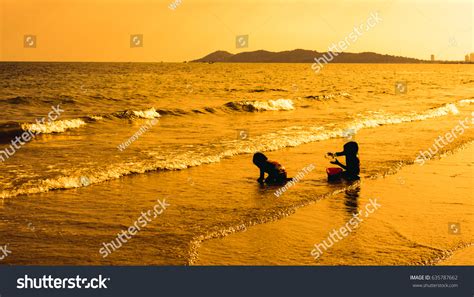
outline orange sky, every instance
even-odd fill
[[[365,22],[371,12],[379,11],[383,21],[362,36],[345,51],[351,52],[372,51],[380,53],[428,59],[434,53],[437,59],[462,60],[465,54],[473,51],[473,0],[447,0],[439,1],[417,0],[382,0],[378,1],[340,0],[135,0],[0,0],[0,60],[7,61],[153,61],[177,62],[199,58],[216,50],[225,50],[233,53],[263,49],[273,51],[289,50],[297,48],[325,51],[333,43],[344,39],[352,30],[354,26]],[[130,34],[143,34],[143,47],[130,48]],[[237,49],[235,45],[236,35],[249,35],[249,47]],[[24,48],[24,35],[36,35],[36,48]],[[178,3],[174,11],[167,6],[174,2]]]

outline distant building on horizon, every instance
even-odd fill
[[[465,62],[469,62],[470,60],[469,54],[466,54],[465,57]]]
[[[434,54],[431,54],[431,61],[435,61],[435,57]]]

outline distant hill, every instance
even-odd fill
[[[192,62],[206,62],[210,63],[217,62],[242,63],[314,63],[316,58],[323,57],[324,54],[330,60],[331,55],[326,52],[321,52],[299,49],[290,51],[274,52],[260,50],[249,52],[245,52],[234,54],[224,51],[217,51],[197,60],[191,61]],[[328,62],[333,63],[429,63],[429,61],[412,58],[379,54],[371,52],[355,53],[345,53],[340,53]]]
[[[228,59],[234,55],[230,53],[225,51],[216,51],[204,57],[203,58],[192,62],[224,62]]]

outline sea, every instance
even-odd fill
[[[325,168],[334,166],[323,156],[328,152],[341,151],[345,142],[358,141],[362,180],[382,179],[406,166],[413,166],[421,151],[427,151],[439,136],[444,135],[466,118],[472,126],[474,94],[474,65],[458,64],[329,64],[316,75],[309,64],[231,63],[39,63],[1,62],[0,70],[0,244],[8,244],[12,252],[1,264],[28,265],[190,265],[196,262],[202,242],[222,238],[258,225],[286,219],[299,210],[354,187],[347,183],[327,183]],[[278,187],[258,185],[259,170],[252,163],[252,154],[258,151],[282,164],[292,177],[310,164],[314,169],[279,197],[274,194]],[[159,199],[171,205],[161,214],[104,258],[99,250],[133,225],[142,212],[153,208]],[[467,129],[438,150],[433,159],[455,152],[473,141],[474,133]],[[25,133],[34,136],[30,141],[11,142]],[[53,122],[47,117],[56,108],[61,110]],[[472,205],[472,186],[468,197],[465,205]],[[380,253],[380,263],[384,265],[384,255]],[[284,264],[302,264],[296,261]]]

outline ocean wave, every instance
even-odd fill
[[[104,117],[103,116],[95,115],[91,115],[93,116],[88,116],[88,120],[89,119],[93,121],[99,121],[104,120]]]
[[[25,131],[21,128],[21,123],[15,122],[6,122],[4,123],[0,123],[0,143],[5,142],[10,142],[11,139],[16,136],[19,135]]]
[[[294,102],[290,99],[276,99],[278,100],[258,101],[239,101],[229,102],[225,104],[225,107],[235,111],[257,112],[262,111],[285,111],[294,110]]]
[[[464,106],[469,105],[474,103],[474,99],[463,99],[457,102],[462,106]]]
[[[59,120],[50,122],[40,123],[25,123],[21,124],[21,128],[25,131],[29,131],[36,134],[40,134],[59,133],[72,129],[79,128],[87,124],[81,119],[72,119],[68,120]]]
[[[127,110],[113,113],[112,116],[119,118],[126,119],[134,119],[138,118],[145,119],[152,119],[161,117],[161,115],[157,112],[155,108],[152,108],[154,107],[144,110],[137,110],[139,111],[133,110]]]
[[[2,102],[12,104],[29,104],[35,101],[33,97],[21,96],[15,96],[17,97],[13,97],[5,99],[0,100],[0,102]]]
[[[352,130],[356,132],[360,129],[365,128],[371,128],[383,125],[404,123],[407,122],[420,121],[447,115],[451,114],[455,115],[459,114],[459,111],[455,104],[449,103],[440,107],[431,109],[425,112],[421,113],[410,113],[398,115],[381,114],[381,113],[374,114],[367,117],[356,120],[349,125],[346,129]]]
[[[244,145],[241,140],[227,141],[221,152],[207,155],[200,151],[192,151],[163,160],[160,153],[148,152],[151,159],[143,160],[131,163],[113,164],[100,169],[96,169],[93,173],[87,174],[88,184],[95,184],[133,174],[139,174],[151,171],[170,170],[181,170],[197,166],[219,162],[223,159],[243,154],[250,154],[256,151],[273,151],[285,148],[298,146],[307,143],[337,138],[347,137],[348,133],[356,133],[360,129],[377,127],[382,125],[395,124],[429,119],[457,113],[459,112],[455,105],[451,103],[437,108],[431,109],[419,114],[413,113],[409,114],[391,115],[376,113],[349,122],[341,128],[324,127],[320,126],[312,127],[290,127],[271,133],[258,136],[247,140]],[[58,189],[65,189],[85,186],[81,182],[81,176],[71,175],[46,180],[38,181],[35,186],[21,186],[17,189],[0,192],[0,198],[6,198],[26,194],[33,194]]]
[[[127,110],[114,113],[111,114],[93,115],[72,119],[58,120],[50,122],[40,123],[28,123],[12,122],[0,123],[0,141],[9,140],[7,139],[18,135],[26,131],[29,131],[35,134],[44,134],[61,133],[73,129],[81,128],[88,123],[93,122],[101,121],[105,118],[134,119],[152,119],[162,117],[154,108],[143,110]]]
[[[273,92],[286,92],[288,91],[283,89],[277,88],[259,88],[255,89],[252,89],[247,92],[253,93],[260,92],[268,92],[266,91]]]
[[[30,131],[34,133],[61,133],[73,129],[79,128],[89,123],[101,121],[105,119],[126,119],[130,120],[139,119],[152,119],[164,116],[178,116],[204,114],[215,114],[222,111],[226,112],[230,111],[243,112],[281,111],[295,110],[294,102],[290,99],[276,99],[278,100],[256,101],[241,101],[227,102],[224,106],[212,107],[206,107],[199,109],[195,109],[188,111],[181,109],[156,109],[153,107],[142,110],[135,110],[131,109],[115,112],[108,114],[99,114],[89,115],[73,119],[62,120],[58,120],[54,122],[42,124],[34,123],[20,123],[14,122],[4,123],[0,123],[0,139],[18,135],[25,131]],[[347,93],[342,92],[337,94],[339,96],[351,96]],[[329,99],[336,95],[324,95],[322,98]],[[25,100],[21,98],[17,100]]]
[[[193,112],[195,113],[199,112],[201,113],[205,113],[205,112],[198,110],[193,110],[190,112],[186,111],[182,109],[157,109],[156,111],[162,116],[181,116],[185,115],[190,114]]]
[[[337,93],[330,94],[312,95],[306,96],[303,98],[307,99],[326,100],[328,100],[340,97],[348,98],[351,97],[351,94],[347,92],[339,92]]]
[[[274,111],[282,111],[293,110],[295,109],[293,101],[290,99],[276,99],[278,100],[258,101],[237,101],[229,102],[219,107],[205,107],[198,109],[192,109],[191,111],[187,111],[182,109],[158,109],[159,114],[166,116],[179,116],[197,114],[209,114],[207,113],[215,114],[220,111],[229,112],[227,111],[244,112],[251,112]]]
[[[90,118],[84,119],[78,118],[76,119],[58,120],[50,122],[40,123],[26,123],[12,122],[0,123],[0,142],[10,142],[16,136],[20,136],[23,132],[29,131],[34,134],[46,134],[61,133],[72,129],[76,129],[81,127],[85,125],[87,120],[99,120],[99,118],[94,119]]]
[[[68,103],[73,105],[77,101],[72,98],[65,96],[54,97],[46,98],[42,97],[20,96],[14,96],[16,97],[12,97],[4,99],[0,99],[0,103],[4,103],[18,105],[34,105],[51,104],[53,105],[59,103],[64,104]]]

